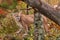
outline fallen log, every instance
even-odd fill
[[[60,25],[60,12],[56,10],[48,4],[44,2],[41,0],[26,0],[23,2],[25,2],[32,7],[37,9],[39,12],[47,17],[59,25]]]

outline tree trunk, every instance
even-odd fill
[[[60,12],[56,10],[46,3],[41,0],[27,0],[23,1],[25,2],[32,7],[37,9],[39,12],[52,20],[59,25],[60,25]]]

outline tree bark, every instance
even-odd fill
[[[25,2],[32,7],[37,9],[40,13],[51,19],[53,21],[59,25],[60,25],[60,12],[56,10],[48,4],[44,2],[41,0],[27,0],[23,1]]]

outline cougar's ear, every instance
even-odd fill
[[[22,13],[22,12],[21,10],[18,14],[20,17]]]

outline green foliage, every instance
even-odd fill
[[[10,9],[10,10],[15,9],[17,4],[17,0],[13,0],[13,1],[12,5],[9,5],[6,1],[1,4],[0,3],[0,7]]]
[[[2,23],[0,29],[0,35],[4,33],[5,34],[10,34],[16,32],[19,28],[16,24],[14,20],[11,15],[7,15],[10,17],[7,17],[1,20],[0,22]]]
[[[33,33],[34,35],[34,25],[32,24],[30,25],[30,29],[28,35],[28,37],[24,40],[33,40],[34,36]]]
[[[8,8],[8,6],[7,2],[2,2],[4,3],[0,4],[0,7],[4,8]]]
[[[13,4],[9,6],[9,10],[10,8],[11,10],[16,8],[17,2],[17,0],[13,0]]]

